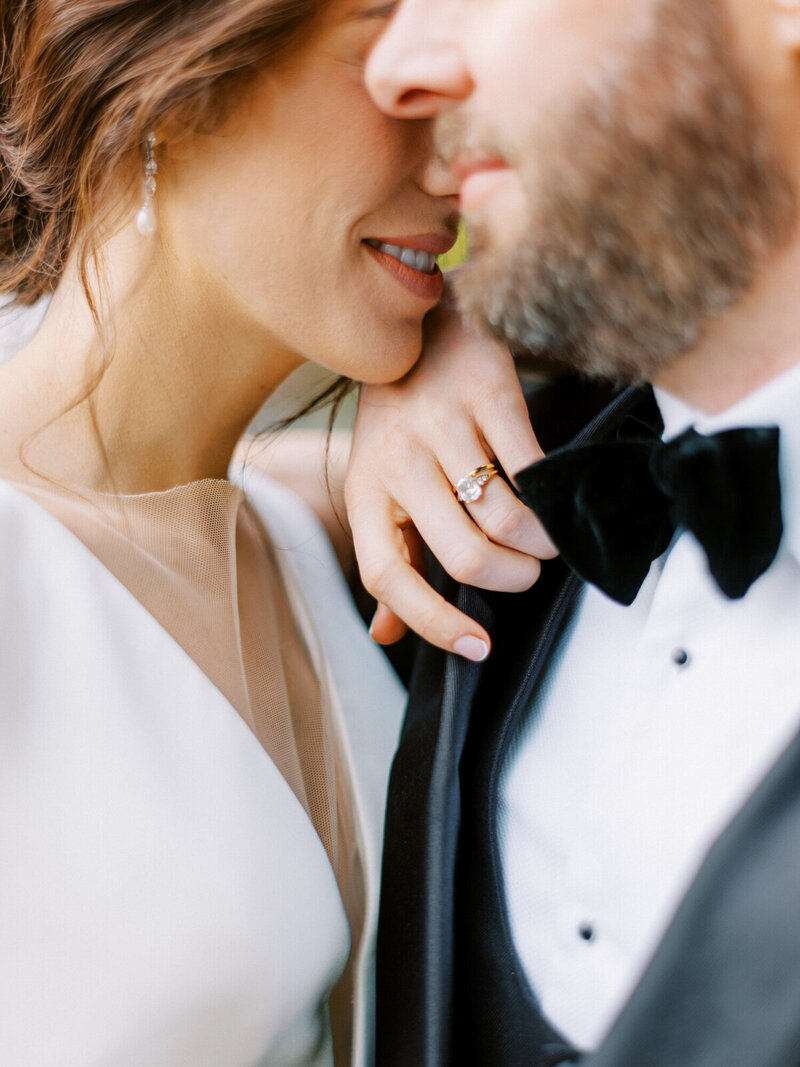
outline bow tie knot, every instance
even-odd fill
[[[623,605],[634,601],[654,559],[666,550],[677,528],[691,531],[705,551],[712,576],[727,598],[741,598],[753,583],[773,562],[782,537],[781,498],[778,465],[779,430],[775,427],[733,429],[704,437],[691,429],[669,442],[655,438],[568,445],[516,476],[522,499],[536,512],[565,561],[575,573]]]

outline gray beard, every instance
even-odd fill
[[[791,185],[769,142],[734,54],[721,5],[713,0],[659,0],[651,33],[631,50],[613,83],[584,97],[550,127],[554,135],[531,137],[520,165],[529,203],[529,227],[504,248],[478,226],[470,234],[470,256],[456,283],[461,310],[479,328],[529,354],[555,360],[587,375],[626,381],[647,380],[697,344],[705,323],[735,302],[751,285],[765,254],[788,238],[794,225],[795,199]],[[443,155],[452,152],[460,134],[456,114],[445,118],[440,132]]]

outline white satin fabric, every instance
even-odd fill
[[[347,921],[330,861],[303,807],[241,716],[185,651],[73,533],[17,488],[0,482],[0,1060],[21,1067],[326,1067],[333,1062],[327,998],[345,966],[349,942]],[[352,968],[357,993],[351,1064],[364,1066],[371,1058],[370,998],[382,808],[404,698],[401,689],[357,618],[323,532],[292,495],[252,473],[247,492],[273,540],[291,599],[323,683],[341,755],[341,776],[352,802],[353,830],[364,878],[363,923]]]

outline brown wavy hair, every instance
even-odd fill
[[[30,304],[55,288],[69,258],[77,252],[84,282],[93,239],[119,193],[119,181],[132,179],[147,130],[176,122],[188,130],[213,129],[222,119],[231,96],[247,77],[289,51],[317,20],[327,0],[0,0],[0,292],[11,293],[18,304]]]

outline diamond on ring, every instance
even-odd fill
[[[474,503],[481,499],[485,486],[492,477],[498,472],[494,464],[487,464],[474,470],[457,482],[453,490],[459,502],[464,503]]]

